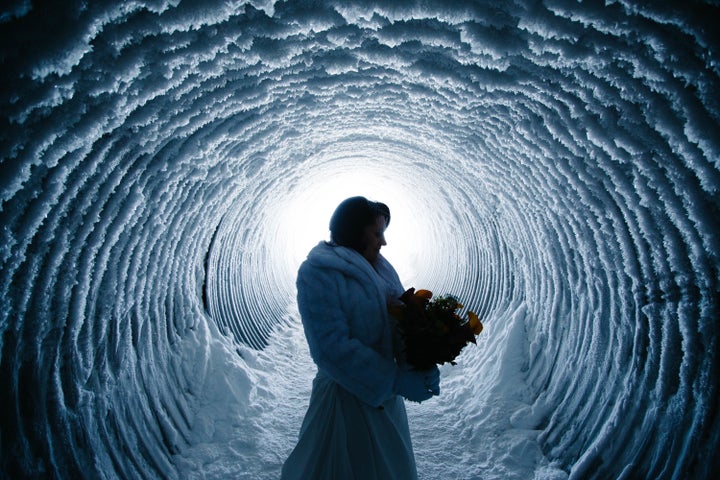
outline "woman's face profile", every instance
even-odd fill
[[[374,264],[378,257],[381,247],[387,244],[385,240],[384,234],[387,224],[384,216],[380,215],[375,218],[375,222],[365,227],[361,243],[362,247],[361,253],[369,262]]]

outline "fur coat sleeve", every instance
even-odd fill
[[[368,404],[378,406],[393,395],[393,387],[398,368],[393,357],[393,335],[387,308],[388,301],[399,296],[403,290],[395,270],[383,257],[379,258],[375,268],[359,253],[346,247],[334,246],[322,242],[312,250],[299,270],[297,279],[298,305],[311,355],[320,370],[344,388]]]

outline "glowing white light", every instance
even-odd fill
[[[281,251],[279,260],[290,275],[294,275],[310,249],[320,241],[329,239],[329,219],[340,201],[350,197],[360,195],[372,200],[386,203],[391,211],[391,221],[386,233],[387,244],[382,250],[382,254],[392,262],[402,279],[411,278],[415,273],[413,265],[417,263],[417,256],[421,248],[419,240],[425,238],[420,232],[429,230],[429,226],[422,223],[422,219],[413,212],[413,195],[402,182],[398,181],[401,177],[391,170],[370,165],[365,160],[357,161],[348,160],[333,163],[324,168],[315,169],[312,175],[305,175],[285,200],[278,202],[277,214],[273,216],[277,221],[276,232]]]

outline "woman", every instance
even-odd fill
[[[404,290],[395,270],[379,251],[385,244],[384,232],[390,221],[390,212],[386,205],[359,197],[353,197],[341,202],[330,220],[331,242],[322,242],[312,249],[299,270],[297,280],[298,304],[311,355],[318,367],[308,409],[302,425],[298,443],[283,466],[282,479],[359,479],[416,479],[417,475],[404,404],[401,396],[420,403],[439,393],[439,373],[437,367],[427,371],[417,371],[397,363],[393,346],[393,328],[387,312],[388,304],[397,302]]]

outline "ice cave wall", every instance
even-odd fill
[[[354,178],[362,185],[412,219],[402,231],[415,233],[403,264],[410,283],[453,292],[480,310],[489,328],[502,333],[508,312],[524,309],[523,376],[530,402],[521,424],[537,431],[544,455],[572,478],[707,478],[718,473],[718,351],[720,219],[720,85],[716,3],[577,2],[560,0],[517,2],[202,2],[169,0],[124,2],[7,2],[1,11],[0,256],[1,469],[4,476],[144,478],[181,475],[176,456],[194,439],[196,403],[207,378],[224,372],[209,368],[213,338],[228,333],[240,344],[261,350],[278,326],[291,321],[295,257],[290,253],[306,204],[321,185]],[[467,385],[483,382],[480,369]]]

